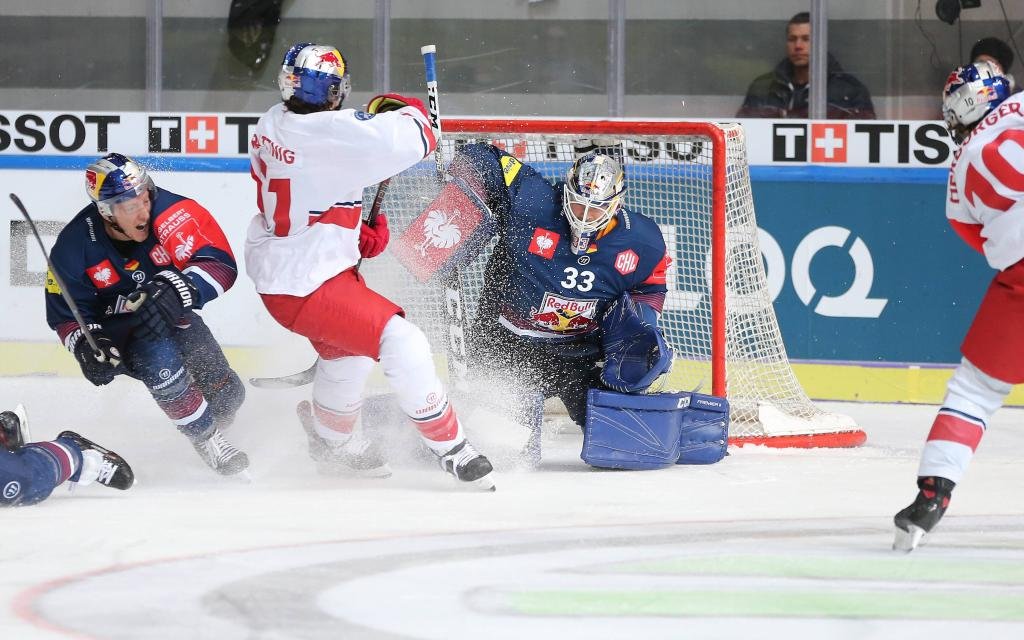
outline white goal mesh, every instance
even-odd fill
[[[677,357],[666,387],[728,396],[732,409],[730,436],[733,443],[757,443],[775,446],[856,446],[866,438],[849,417],[824,412],[809,400],[790,367],[772,304],[760,251],[742,127],[692,122],[501,120],[445,120],[442,146],[448,163],[457,145],[479,141],[499,145],[552,180],[562,178],[576,155],[596,147],[621,159],[627,176],[626,206],[653,218],[660,225],[673,260],[662,324]],[[370,284],[405,307],[408,318],[424,329],[439,352],[449,339],[442,287],[433,283],[420,284],[387,254],[362,266]],[[440,190],[432,162],[424,162],[394,178],[383,206],[395,237],[426,208]],[[483,269],[489,249],[461,272],[467,314],[472,319],[483,278]],[[374,191],[368,189],[363,202],[372,202]]]

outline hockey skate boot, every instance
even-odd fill
[[[463,439],[459,444],[446,453],[440,456],[440,464],[443,470],[450,474],[458,480],[472,485],[477,488],[487,491],[495,491],[495,486],[492,476],[493,466],[487,458],[475,450],[467,440]]]
[[[83,463],[76,476],[72,476],[71,480],[83,486],[96,482],[108,487],[121,490],[126,490],[133,486],[135,477],[133,471],[126,461],[119,455],[95,443],[74,431],[63,431],[58,435],[57,440],[65,439],[71,441],[82,451]]]
[[[219,474],[227,476],[239,474],[247,469],[249,465],[248,456],[226,440],[219,430],[215,429],[210,437],[206,440],[192,442],[195,450],[207,465]]]
[[[924,535],[932,531],[947,509],[955,483],[945,478],[929,476],[918,478],[919,491],[913,503],[896,514],[894,521],[896,528],[893,549],[906,552],[913,551],[920,543]]]
[[[374,478],[386,478],[391,476],[392,472],[389,465],[377,446],[360,432],[356,432],[347,440],[339,444],[335,444],[317,434],[312,413],[312,404],[306,400],[297,405],[296,411],[307,437],[309,455],[316,463],[317,472],[323,475]]]

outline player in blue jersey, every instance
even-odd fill
[[[666,273],[670,263],[662,233],[654,221],[621,205],[627,182],[619,162],[603,153],[588,153],[575,160],[564,180],[553,184],[535,170],[494,145],[472,144],[458,150],[449,172],[483,200],[496,220],[498,241],[488,261],[477,313],[471,331],[471,358],[483,371],[495,371],[548,398],[556,395],[564,403],[572,420],[581,426],[585,425],[587,389],[603,387],[600,364],[604,357],[602,319],[608,307],[628,293],[639,312],[655,327],[666,296]]]
[[[15,411],[0,411],[0,507],[33,505],[46,499],[57,486],[67,481],[83,486],[97,482],[106,486],[122,490],[130,488],[134,481],[133,471],[122,457],[71,431],[63,431],[54,441],[30,442],[26,414],[20,404]]]
[[[164,412],[190,441],[205,463],[222,475],[241,473],[248,465],[248,457],[227,441],[221,430],[231,423],[244,398],[244,386],[227,362],[222,349],[196,311],[228,290],[237,276],[236,263],[226,237],[212,215],[196,201],[157,187],[144,169],[129,157],[111,152],[85,169],[86,189],[92,202],[79,212],[62,230],[49,256],[65,291],[51,273],[46,282],[47,323],[77,360],[86,378],[94,385],[106,385],[121,373],[141,380]],[[94,353],[66,300],[75,302],[100,350]]]

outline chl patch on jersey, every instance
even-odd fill
[[[366,121],[371,119],[376,115],[363,111],[355,111],[354,117],[358,120],[362,121]]]
[[[633,250],[629,249],[618,253],[613,264],[615,268],[621,275],[627,275],[635,271],[639,262],[639,256]]]
[[[149,257],[156,266],[167,266],[171,264],[171,257],[167,250],[162,245],[157,244],[150,250]]]
[[[531,307],[531,319],[537,325],[552,331],[577,333],[589,329],[594,321],[598,299],[577,299],[569,298],[550,292],[545,292],[539,307]]]
[[[113,286],[120,281],[120,277],[109,259],[105,259],[98,264],[86,269],[86,272],[96,287],[101,289]]]
[[[46,274],[45,287],[46,292],[48,293],[60,295],[62,290],[56,280],[52,271],[48,270]]]
[[[553,256],[560,238],[560,234],[549,230],[537,227],[535,229],[528,251],[545,259],[551,259]]]
[[[523,164],[513,156],[502,156],[500,159],[500,163],[502,167],[504,182],[506,186],[510,186],[519,172]]]

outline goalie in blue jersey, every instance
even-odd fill
[[[518,394],[536,393],[546,399],[557,395],[565,405],[573,422],[585,425],[588,389],[607,388],[626,393],[642,392],[671,365],[671,353],[657,325],[666,295],[666,273],[671,263],[662,234],[653,220],[622,205],[627,184],[621,164],[608,154],[588,152],[573,163],[564,180],[553,184],[535,169],[495,146],[475,143],[460,148],[449,169],[452,179],[428,211],[436,214],[436,205],[453,207],[463,222],[472,219],[477,228],[464,232],[462,246],[447,248],[448,255],[432,255],[424,250],[432,250],[415,221],[398,245],[398,256],[422,281],[468,261],[494,233],[498,241],[486,265],[484,285],[470,333],[470,358],[481,372],[513,380]],[[627,315],[633,322],[625,335],[619,328]],[[402,250],[413,245],[418,251]]]

